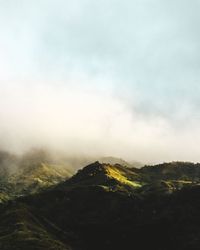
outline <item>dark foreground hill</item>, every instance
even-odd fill
[[[175,163],[152,166],[147,166],[141,169],[127,168],[118,164],[113,165],[96,162],[79,171],[70,179],[42,192],[12,200],[4,204],[0,208],[0,250],[30,250],[42,250],[46,249],[57,250],[75,249],[80,250],[114,250],[131,249],[144,250],[148,249],[159,250],[187,250],[200,249],[200,188],[199,184],[200,176],[200,165],[187,163]]]

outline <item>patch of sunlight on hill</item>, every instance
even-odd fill
[[[123,175],[123,172],[112,166],[113,167],[109,166],[106,169],[106,175],[111,178],[113,178],[120,182],[120,183],[134,187],[141,187],[141,184],[138,183],[127,179],[127,177]]]

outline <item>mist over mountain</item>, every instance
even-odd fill
[[[1,188],[0,193],[0,201],[3,202],[11,198],[13,199],[21,195],[26,195],[36,193],[53,186],[69,178],[79,169],[83,166],[95,161],[93,157],[65,155],[63,152],[53,152],[49,150],[45,149],[38,148],[34,148],[25,152],[26,153],[18,154],[10,153],[6,151],[0,151],[0,184]],[[103,162],[114,164],[116,163],[121,164],[124,166],[134,167],[139,166],[138,163],[131,164],[121,159],[113,157],[100,157],[99,160]]]
[[[1,87],[2,98],[0,100],[0,114],[1,118],[0,131],[0,146],[2,150],[9,151],[20,154],[34,148],[47,148],[54,152],[61,151],[65,154],[79,157],[83,155],[87,157],[97,158],[110,155],[125,159],[130,162],[135,161],[147,163],[157,163],[165,161],[199,161],[198,143],[198,123],[192,119],[187,119],[192,122],[190,127],[181,126],[181,124],[173,125],[167,118],[153,115],[144,115],[132,108],[132,104],[128,104],[116,94],[108,92],[97,87],[83,86],[79,80],[80,87],[71,86],[71,83],[54,85],[46,83],[22,84],[17,84],[13,86],[12,83]]]
[[[200,15],[200,0],[122,0],[71,0],[7,0],[0,2],[0,190],[0,250],[160,250],[200,250],[200,74],[200,35],[199,31]]]

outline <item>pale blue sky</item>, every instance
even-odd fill
[[[111,144],[107,149],[108,154],[120,154],[125,157],[132,158],[131,153],[125,153],[129,149],[136,152],[136,158],[141,159],[147,154],[144,158],[151,161],[178,159],[200,160],[200,153],[192,148],[200,142],[200,136],[198,132],[200,115],[199,109],[200,105],[200,35],[199,31],[200,17],[200,0],[189,0],[101,0],[97,1],[87,0],[75,0],[71,1],[63,0],[0,0],[0,86],[2,90],[1,110],[2,130],[8,129],[7,123],[21,114],[21,120],[25,119],[27,113],[32,114],[34,124],[38,125],[34,131],[34,139],[39,130],[39,136],[43,131],[39,123],[36,103],[44,96],[44,102],[40,104],[45,106],[44,116],[52,109],[52,100],[56,101],[57,110],[61,110],[59,100],[63,98],[62,106],[75,105],[68,102],[69,96],[74,96],[73,100],[77,99],[77,92],[81,95],[80,99],[87,95],[88,103],[82,111],[77,100],[75,109],[77,113],[89,113],[101,117],[102,125],[97,139],[95,133],[99,119],[92,119],[91,126],[94,130],[94,138],[88,134],[88,151],[94,142],[100,145],[96,152],[106,154],[102,150],[105,146],[105,137],[109,138]],[[106,105],[111,106],[117,101],[122,114],[121,121],[118,117],[119,112],[118,108],[114,119],[112,107],[109,112],[103,103],[106,98],[112,101]],[[74,141],[77,130],[69,132],[67,125],[67,119],[58,126],[65,124],[66,130],[62,131],[68,139],[70,135]],[[124,142],[123,150],[112,149],[116,141]],[[73,115],[63,111],[57,119],[61,121],[63,116],[73,120]],[[11,140],[22,140],[19,132],[14,132],[11,126],[13,135]],[[15,119],[13,122],[23,135],[25,130]],[[90,103],[95,95],[98,100],[97,107]],[[76,119],[74,123],[81,122],[85,128],[87,120]],[[113,124],[116,118],[121,127],[116,129]],[[122,131],[130,127],[130,137]],[[182,146],[183,141],[190,147],[193,152]],[[84,141],[85,137],[81,134],[76,143],[80,144],[79,139]],[[22,142],[31,141],[25,134]],[[26,112],[22,107],[27,105],[27,95],[29,100]],[[53,114],[48,122],[55,120]],[[131,130],[138,126],[139,132]],[[140,125],[135,125],[135,120],[139,121]],[[170,144],[174,144],[174,148],[170,150]],[[5,141],[9,141],[3,132]],[[146,134],[148,139],[141,138]],[[90,112],[91,104],[94,109]],[[109,133],[106,126],[111,128]],[[97,109],[102,105],[102,110]]]

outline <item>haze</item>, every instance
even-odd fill
[[[200,1],[173,0],[109,0],[105,1],[79,0],[70,1],[56,0],[25,1],[21,0],[0,1],[0,29],[1,33],[0,46],[0,143],[2,149],[17,152],[25,151],[33,147],[46,147],[71,154],[77,154],[96,156],[105,156],[110,155],[143,162],[159,162],[175,160],[194,161],[200,161],[200,78],[199,21]]]

